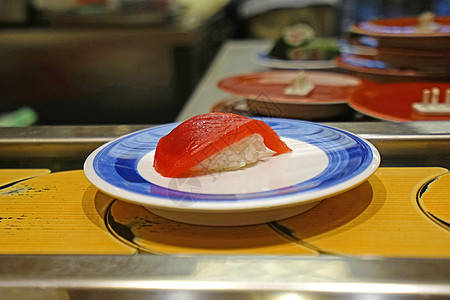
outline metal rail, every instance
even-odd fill
[[[279,300],[296,299],[372,299],[442,299],[450,297],[450,260],[414,259],[390,259],[324,256],[319,257],[217,256],[163,256],[139,255],[136,256],[0,256],[0,296],[13,295],[15,299],[29,299],[30,295],[39,295],[44,299],[94,299],[111,297],[117,299],[275,299]]]
[[[41,126],[22,128],[0,128],[0,165],[4,168],[48,168],[54,171],[58,171],[82,168],[83,163],[88,154],[104,143],[128,133],[152,126],[153,125],[113,125],[109,126]],[[332,126],[355,133],[368,140],[374,144],[382,155],[382,166],[388,167],[393,166],[438,166],[450,168],[450,122],[420,122],[402,123],[380,122],[354,122],[352,123],[323,123],[327,125]]]

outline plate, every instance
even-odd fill
[[[437,72],[437,73],[417,71],[418,70],[399,69],[389,68],[387,64],[383,61],[375,59],[371,57],[350,54],[337,57],[335,60],[338,67],[353,72],[359,76],[379,83],[385,83],[409,81],[448,81],[450,77],[448,73]]]
[[[267,53],[259,53],[253,58],[253,62],[257,65],[264,67],[276,69],[328,69],[336,67],[334,60],[288,60],[276,59],[269,57]]]
[[[422,93],[423,89],[429,89],[436,87],[440,89],[440,102],[443,103],[446,89],[450,88],[450,84],[442,83],[414,82],[416,83],[399,83],[381,84],[376,87],[368,88],[357,92],[349,99],[349,105],[357,111],[364,114],[378,119],[398,122],[411,121],[422,121],[445,120],[450,120],[450,116],[428,115],[423,115],[416,113],[412,107],[412,103],[422,101]]]
[[[85,161],[84,170],[89,181],[100,190],[113,197],[141,205],[156,214],[177,221],[201,225],[224,226],[235,226],[265,223],[290,217],[312,208],[325,198],[344,192],[362,183],[379,167],[380,155],[373,145],[351,133],[327,126],[303,121],[272,118],[257,118],[268,123],[294,151],[275,156],[239,170],[185,178],[165,178],[155,172],[152,165],[154,151],[160,138],[170,132],[177,124],[173,123],[143,130],[123,136],[104,145],[92,152]]]
[[[435,50],[437,51],[446,50],[450,50],[450,16],[436,16],[434,21],[439,27],[435,32],[417,32],[416,27],[419,22],[417,17],[409,17],[369,20],[352,26],[350,30],[354,33],[369,36],[377,39],[379,46],[396,47],[407,49]]]
[[[287,87],[291,86],[293,81],[298,75],[298,71],[272,71],[270,72],[263,72],[246,74],[229,77],[222,80],[218,83],[219,88],[232,94],[246,99],[249,112],[263,116],[292,118],[312,121],[321,120],[343,116],[351,112],[347,102],[351,94],[363,86],[375,83],[354,76],[322,71],[307,71],[307,80],[315,86],[313,90],[305,96],[293,95],[288,95],[284,92]]]
[[[354,111],[345,103],[314,105],[305,104],[268,102],[254,101],[247,99],[238,97],[233,99],[224,99],[214,104],[211,108],[211,112],[218,112],[233,113],[249,117],[254,116],[279,117],[284,118],[289,118],[312,121],[315,121],[340,118],[345,119],[351,116]]]
[[[252,114],[254,113],[249,111],[249,108],[246,99],[238,97],[231,97],[233,98],[229,98],[223,99],[217,102],[212,106],[210,110],[211,112],[232,113],[248,117],[250,117],[255,116]]]
[[[310,121],[341,121],[345,122],[354,121],[371,121],[371,118],[352,109],[346,104],[341,110],[341,105],[313,106],[302,105],[291,108],[291,112],[286,112],[286,115],[294,115],[291,117],[285,117],[283,112],[278,113],[284,118],[289,118]],[[254,107],[249,107],[247,100],[243,98],[225,98],[215,103],[210,110],[211,112],[232,113],[248,117],[270,116],[275,118],[275,112],[266,106],[260,110],[260,106]],[[265,111],[268,114],[264,114]]]
[[[339,46],[339,51],[341,55],[346,55],[350,54],[357,55],[362,55],[376,57],[377,53],[377,48],[378,42],[368,37],[362,37],[354,38],[356,37],[350,37],[346,39],[341,39],[338,44]]]
[[[416,28],[419,23],[419,17],[403,17],[397,18],[377,19],[365,21],[354,25],[351,27],[351,31],[355,33],[365,35],[377,37],[381,36],[384,37],[404,38],[419,37],[424,37],[424,38],[441,36],[446,37],[450,36],[450,16],[438,16],[434,18],[434,22],[440,27],[432,32],[421,32],[416,30]]]
[[[412,69],[420,72],[433,73],[439,74],[440,73],[450,77],[450,51],[438,51],[420,50],[384,47],[378,47],[377,58],[385,63],[390,67],[398,69]]]
[[[285,94],[284,90],[291,85],[298,74],[296,71],[271,71],[246,74],[228,77],[219,81],[218,86],[221,89],[232,94],[249,99],[266,102],[305,104],[329,104],[346,103],[352,93],[358,89],[364,84],[369,82],[354,76],[329,72],[317,71],[307,71],[307,81],[313,84],[315,87],[310,93],[304,96],[292,95]]]

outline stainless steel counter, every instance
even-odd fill
[[[134,256],[0,256],[0,299],[119,299],[275,299],[279,300],[322,299],[450,299],[450,259],[414,259],[342,256],[219,256],[147,255],[141,254]],[[80,169],[88,154],[102,144],[130,132],[154,125],[84,126],[42,126],[23,128],[0,128],[0,165],[4,168],[49,168],[53,171]],[[355,123],[332,123],[328,124],[357,134],[373,143],[381,153],[383,166],[438,166],[450,168],[450,122],[421,122],[401,123],[379,122],[359,122]],[[208,111],[210,103],[225,95],[210,84],[217,79],[213,65],[185,108],[178,118],[181,121],[195,114]],[[230,75],[237,71],[233,66],[222,65]],[[240,61],[249,65],[248,56],[241,56]],[[223,54],[223,50],[214,64],[219,65]],[[233,42],[226,46],[233,49]]]
[[[139,255],[135,256],[6,256],[0,257],[0,299],[7,299],[194,299],[245,299],[290,300],[313,299],[448,299],[450,295],[450,260],[357,258],[347,257],[294,257],[188,256],[159,256]]]
[[[80,169],[88,154],[102,144],[127,133],[152,126],[154,125],[114,125],[109,126],[39,126],[23,128],[0,128],[0,165],[4,168],[48,168],[54,171]],[[382,166],[386,167],[393,166],[438,166],[450,168],[450,122],[412,122],[402,123],[380,122],[369,122],[347,123],[322,123],[353,132],[373,143],[382,155]]]

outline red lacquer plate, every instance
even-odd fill
[[[387,64],[380,60],[376,60],[370,57],[355,55],[347,55],[345,56],[341,56],[335,59],[336,64],[340,68],[353,72],[359,76],[380,83],[386,83],[410,81],[450,81],[450,74],[441,72],[426,72],[409,69],[401,69],[389,68]]]
[[[307,120],[311,121],[326,120],[346,119],[353,117],[352,112],[354,112],[346,103],[328,104],[317,104],[313,105],[305,104],[273,103],[254,101],[243,98],[236,98],[223,100],[217,103],[211,108],[211,112],[218,112],[233,113],[249,117],[256,116],[261,116],[287,118]]]
[[[432,51],[426,50],[404,49],[387,47],[378,47],[376,58],[386,63],[390,67],[400,69],[410,69],[433,74],[437,74],[441,73],[446,74],[450,77],[450,50],[440,51],[436,50]]]
[[[433,32],[417,32],[416,27],[419,23],[419,17],[408,17],[384,19],[369,20],[355,25],[351,28],[351,31],[361,34],[373,36],[378,36],[413,37],[450,36],[450,16],[438,16],[434,18],[434,22],[439,27]]]
[[[304,96],[292,95],[287,95],[284,91],[287,87],[291,86],[298,72],[292,71],[274,71],[270,72],[253,73],[235,76],[223,79],[218,84],[219,88],[232,94],[249,99],[266,102],[271,102],[295,104],[329,104],[346,103],[352,94],[362,86],[372,84],[372,82],[350,75],[327,72],[316,72],[312,71],[305,73],[308,75],[307,80],[316,87],[308,94]]]
[[[351,31],[355,33],[370,36],[376,38],[379,42],[379,46],[397,47],[404,48],[430,50],[450,50],[450,16],[440,16],[434,18],[434,22],[436,25],[436,30],[432,32],[417,32],[416,27],[419,23],[419,17],[410,17],[386,19],[381,19],[366,21],[352,26]]]
[[[439,102],[443,103],[446,89],[450,89],[450,84],[446,83],[420,82],[414,83],[398,83],[382,84],[362,89],[353,94],[348,103],[352,108],[361,113],[378,119],[398,122],[413,121],[427,121],[450,120],[450,115],[423,115],[416,112],[412,107],[412,103],[422,101],[422,93],[423,89],[429,89],[436,87],[440,89],[440,98]]]

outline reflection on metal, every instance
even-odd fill
[[[410,299],[429,297],[436,299],[450,297],[450,260],[409,259],[346,258],[330,256],[309,258],[298,257],[186,256],[166,256],[139,255],[135,256],[0,256],[0,290],[2,295],[11,294],[23,299],[33,290],[52,296],[46,299],[93,299],[98,295],[120,297],[120,299],[141,299],[152,296],[158,299],[202,299],[360,299],[371,296],[371,299],[396,299],[401,296]]]

